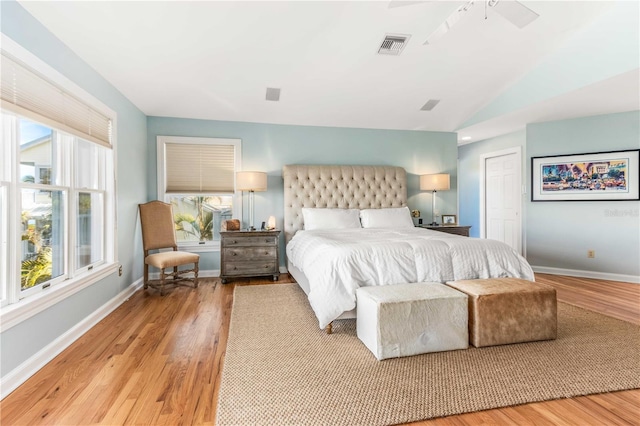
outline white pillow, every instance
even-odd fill
[[[364,209],[360,211],[360,217],[363,228],[402,228],[415,227],[408,207],[402,207],[400,208]]]
[[[319,208],[302,208],[303,217],[305,230],[324,229],[346,229],[361,228],[360,219],[359,220],[360,213],[358,209]]]

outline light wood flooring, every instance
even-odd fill
[[[34,425],[145,424],[149,425],[214,424],[220,376],[224,358],[234,286],[272,284],[270,280],[238,280],[224,286],[215,279],[204,279],[197,291],[180,286],[161,298],[156,291],[140,291],[78,340],[0,403],[0,424],[5,425]],[[640,389],[503,408],[419,422],[415,425],[640,425]],[[640,325],[640,285],[615,282],[538,274],[536,280],[555,286],[560,300],[635,323]],[[280,282],[292,282],[287,275],[282,275]]]

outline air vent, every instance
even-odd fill
[[[279,101],[281,88],[267,88],[266,93],[266,100],[269,101]]]
[[[421,110],[424,111],[431,111],[440,101],[441,100],[430,99],[422,106]]]
[[[378,52],[379,54],[394,55],[399,55],[402,51],[408,42],[410,35],[386,34],[386,35],[379,48]]]

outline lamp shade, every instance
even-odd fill
[[[249,171],[245,171],[241,172],[236,172],[236,190],[241,191],[248,191],[261,192],[267,190],[267,175],[265,172]]]
[[[426,175],[420,175],[420,190],[437,191],[450,189],[450,174],[430,174]]]

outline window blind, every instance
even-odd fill
[[[87,104],[38,73],[34,70],[2,52],[1,58],[1,71],[0,96],[3,108],[48,126],[55,128],[109,148],[112,148],[112,123],[110,118]]]
[[[231,145],[214,145],[200,144],[166,143],[165,148],[166,193],[234,193],[234,179],[235,147]]]

